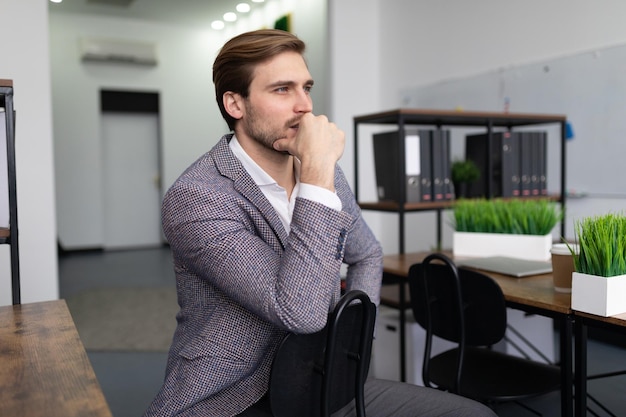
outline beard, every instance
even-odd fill
[[[299,123],[300,117],[295,117],[286,122],[283,127],[276,127],[271,125],[271,121],[258,114],[254,107],[246,100],[245,102],[246,116],[242,121],[243,128],[247,135],[255,141],[266,148],[278,152],[273,147],[273,143],[277,140],[286,137],[291,127]],[[289,154],[285,151],[281,151],[280,153]]]

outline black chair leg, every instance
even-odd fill
[[[542,417],[543,415],[539,412],[530,407],[523,403],[518,401],[515,401],[516,404],[530,412],[538,416]]]
[[[618,417],[613,413],[605,406],[598,401],[598,400],[588,393],[587,398],[591,399],[594,403],[610,416],[613,417]],[[597,416],[594,412],[587,407],[588,411]]]

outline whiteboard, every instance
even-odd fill
[[[416,108],[450,109],[480,111],[504,111],[507,104],[509,112],[565,114],[575,136],[566,145],[566,181],[568,190],[593,195],[607,195],[626,196],[626,182],[622,174],[626,159],[626,44],[554,59],[496,70],[472,76],[450,80],[410,89],[401,93],[405,104]],[[560,156],[559,128],[533,127],[548,130],[548,186],[551,191],[558,191]]]

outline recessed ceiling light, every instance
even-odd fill
[[[262,3],[265,1],[263,0],[252,0],[252,2],[257,3]]]
[[[60,3],[64,0],[50,0],[51,2],[56,3]]]
[[[241,13],[246,13],[250,11],[250,5],[247,3],[240,3],[236,5],[236,10]]]
[[[220,30],[224,28],[225,26],[224,22],[220,20],[216,20],[211,23],[211,27],[216,30]]]
[[[223,17],[224,21],[231,22],[233,22],[237,20],[237,15],[233,12],[228,12],[223,15]]]

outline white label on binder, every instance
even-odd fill
[[[415,134],[411,135],[407,135],[405,138],[405,167],[407,176],[420,175],[420,155],[419,136]]]

